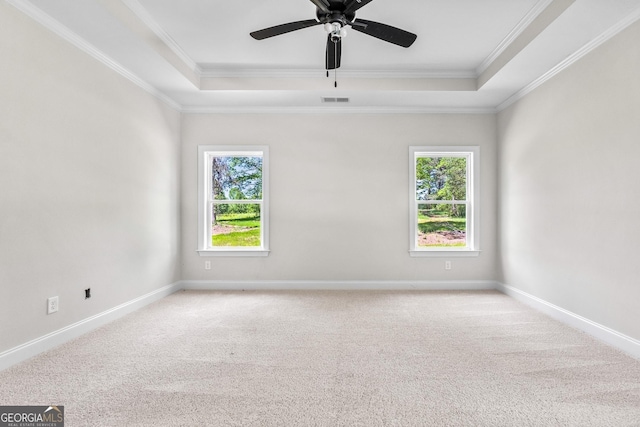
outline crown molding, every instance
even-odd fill
[[[130,81],[139,87],[174,109],[179,111],[182,107],[178,103],[130,71],[86,41],[68,28],[51,17],[29,2],[22,0],[5,0],[10,4],[35,21],[66,41],[70,43],[79,49]]]
[[[325,77],[326,70],[322,69],[277,69],[230,67],[226,66],[222,67],[216,67],[209,65],[199,64],[200,74],[201,78],[312,78]],[[417,69],[413,70],[409,69],[389,70],[348,70],[340,69],[338,72],[339,76],[346,78],[381,79],[387,78],[400,79],[477,79],[477,74],[472,70],[431,70]]]
[[[490,114],[502,111],[525,96],[640,19],[640,7],[538,78],[520,89],[497,106],[485,107],[402,107],[330,106],[298,107],[238,107],[182,105],[132,72],[85,40],[67,27],[51,17],[27,0],[4,0],[9,4],[52,32],[136,85],[175,110],[185,113],[196,114]],[[137,0],[121,0],[146,25],[196,74],[205,78],[254,78],[258,77],[271,78],[317,78],[325,75],[325,70],[296,69],[282,70],[234,67],[225,67],[215,68],[208,64],[196,64],[178,45],[150,16]],[[553,0],[540,0],[493,52],[476,70],[419,70],[415,69],[403,70],[339,70],[339,75],[344,78],[365,79],[477,79],[480,71],[494,60]]]
[[[481,64],[475,69],[476,76],[479,76],[486,71],[491,64],[502,54],[527,27],[529,27],[542,11],[544,11],[554,0],[539,0],[532,8],[516,25]]]
[[[496,111],[500,112],[524,97],[549,80],[572,65],[591,52],[620,33],[628,27],[640,19],[640,8],[638,8],[615,25],[604,32],[552,68],[547,72],[512,95],[507,99],[496,107]]]
[[[182,48],[160,25],[140,3],[136,0],[120,0],[161,40],[176,55],[184,62],[186,66],[192,70],[197,76],[200,76],[202,71],[200,67]]]
[[[405,107],[401,106],[397,107],[338,107],[330,105],[315,107],[235,107],[191,106],[183,106],[180,111],[184,114],[453,114],[494,114],[498,111],[493,107],[475,107],[471,108],[463,107]]]

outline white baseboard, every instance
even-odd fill
[[[235,281],[213,280],[186,280],[181,282],[184,290],[495,290],[498,284],[493,281],[379,281],[352,281],[346,280],[337,281],[315,280],[277,280]]]
[[[513,287],[498,283],[496,289],[505,294],[567,325],[582,331],[605,343],[622,351],[635,358],[640,359],[640,341],[609,328],[534,296]]]
[[[277,281],[235,281],[213,280],[186,280],[169,285],[103,312],[8,350],[0,353],[0,371],[98,328],[182,289],[191,290],[388,290],[392,291],[413,290],[497,290],[563,323],[580,330],[640,360],[640,341],[620,333],[513,287],[492,281],[350,281],[291,280]]]
[[[105,311],[38,338],[8,350],[0,353],[0,371],[50,349],[51,349],[124,316],[182,289],[180,281],[175,283],[164,287]]]

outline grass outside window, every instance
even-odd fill
[[[216,247],[220,246],[233,247],[257,247],[261,246],[260,213],[234,213],[220,214],[216,215],[216,220],[212,227],[212,246]]]

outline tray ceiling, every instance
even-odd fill
[[[640,0],[375,0],[358,10],[356,17],[386,23],[417,34],[418,38],[410,48],[402,48],[351,30],[343,41],[341,67],[327,79],[324,68],[326,34],[321,25],[259,41],[248,36],[251,31],[288,22],[315,18],[315,5],[308,0],[245,0],[241,2],[208,0],[6,0],[42,24],[178,109],[187,112],[250,112],[273,111],[308,112],[490,112],[503,108],[640,18]],[[322,103],[322,97],[348,98],[350,102]]]

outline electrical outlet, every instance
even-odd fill
[[[54,297],[48,298],[47,303],[47,314],[51,314],[57,312],[59,309],[59,300],[58,295]]]
[[[205,270],[210,270],[211,268],[211,261],[205,261]]]
[[[451,270],[452,268],[452,266],[451,261],[447,261],[449,260],[445,261],[445,270]]]

